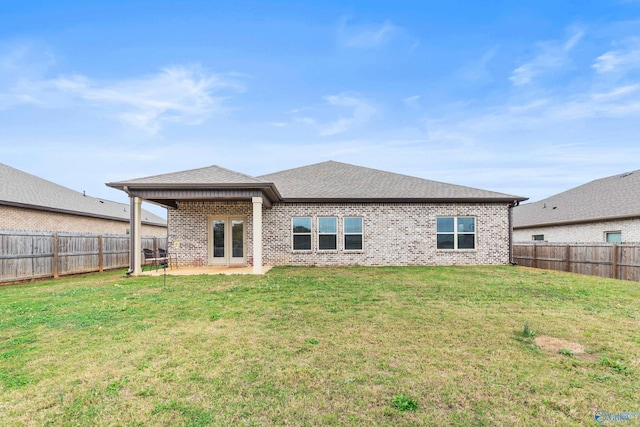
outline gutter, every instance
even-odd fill
[[[102,219],[115,221],[126,222],[130,220],[113,216],[96,214],[88,212],[78,211],[66,209],[45,206],[22,203],[2,200],[0,201],[0,205],[15,207],[24,209],[28,209],[40,211],[59,213],[70,215]],[[166,227],[166,224],[159,223],[146,220],[141,222],[144,223],[142,224],[162,227]]]
[[[602,222],[633,219],[640,217],[640,214],[628,214],[630,215],[625,215],[605,217],[590,218],[573,220],[556,221],[544,223],[537,223],[521,225],[516,226],[513,228],[519,230],[524,229],[538,228],[568,225],[585,224],[595,222]]]

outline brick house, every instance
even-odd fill
[[[438,265],[507,264],[510,260],[510,215],[513,206],[527,198],[449,184],[331,161],[255,177],[215,166],[106,184],[129,193],[134,210],[142,199],[168,207],[168,245],[180,266],[205,265],[253,265],[253,271],[260,274],[263,265]],[[139,271],[139,260],[133,262],[132,271]]]
[[[540,241],[570,243],[622,242],[624,243],[640,242],[640,170],[638,170],[595,180],[534,203],[523,204],[514,209],[514,240],[520,242],[536,240]]]
[[[62,232],[108,234],[125,234],[129,228],[130,216],[129,205],[89,196],[0,163],[0,230],[20,230]],[[158,236],[167,234],[166,220],[150,212],[141,211],[141,232],[146,235]]]

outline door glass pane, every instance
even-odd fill
[[[244,222],[241,220],[231,220],[232,228],[232,257],[238,258],[242,258],[244,255],[243,245],[244,241]]]
[[[225,220],[213,220],[213,254],[214,258],[224,258],[225,254],[225,250],[224,246],[225,240]]]

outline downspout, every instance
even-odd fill
[[[130,257],[129,264],[129,268],[125,275],[129,276],[133,273],[135,260],[134,257],[134,244],[133,240],[137,230],[135,230],[136,226],[134,217],[135,205],[134,197],[129,190],[128,186],[124,186],[123,189],[129,196],[130,200],[130,248],[129,253]]]
[[[509,204],[508,213],[509,240],[509,263],[512,265],[518,265],[513,259],[513,208],[519,206],[519,201],[514,201]]]

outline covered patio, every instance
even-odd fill
[[[168,270],[166,274],[264,274],[263,257],[263,209],[270,209],[273,203],[282,199],[273,183],[267,182],[217,166],[106,184],[129,194],[130,200],[130,228],[131,250],[129,275],[142,275],[141,212],[141,202],[146,201],[168,208],[168,250],[177,260],[178,269]],[[209,207],[207,212],[196,212],[199,206],[205,204]],[[172,217],[179,217],[180,229],[176,228],[178,222],[172,221]],[[183,210],[184,205],[194,207],[189,211]],[[154,272],[148,274],[161,274]]]

